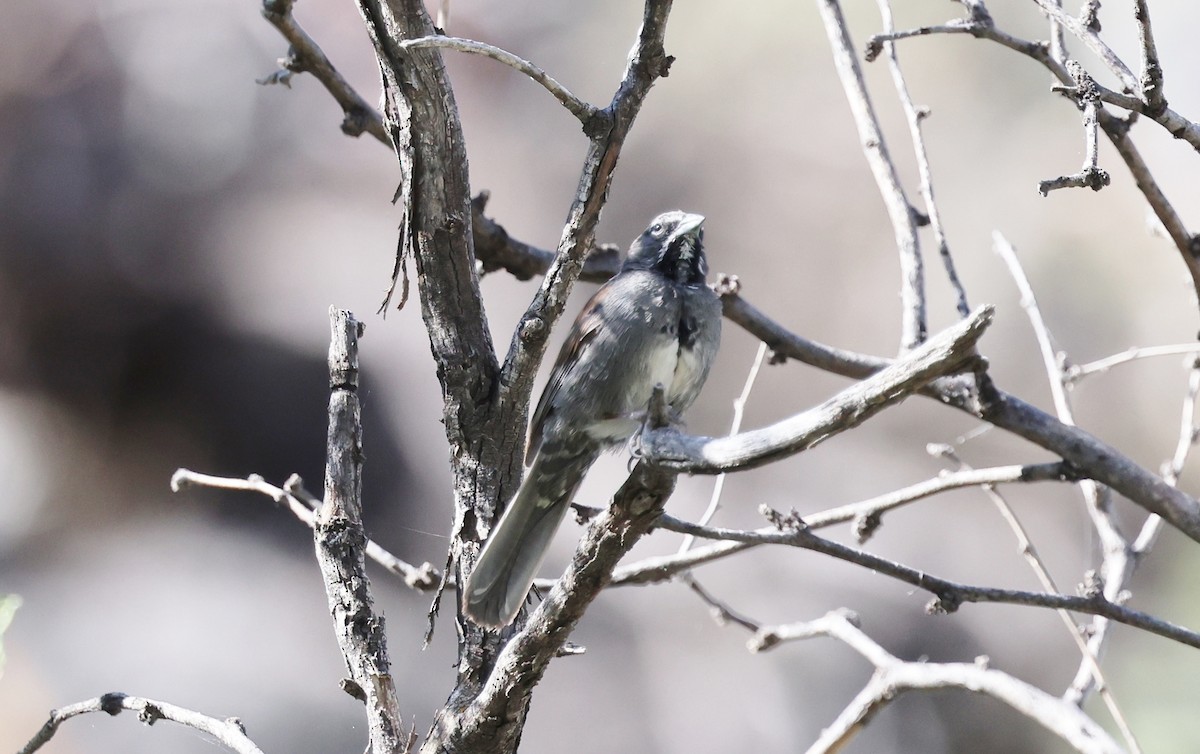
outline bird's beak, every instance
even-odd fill
[[[683,218],[677,225],[672,235],[676,238],[686,235],[696,235],[705,220],[704,216],[697,214],[685,214]]]

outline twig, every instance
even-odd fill
[[[1049,330],[1042,316],[1033,290],[1013,247],[999,231],[993,231],[993,249],[1004,262],[1014,281],[1020,294],[1020,303],[1031,323],[1038,345],[1044,368],[1047,374],[1055,410],[1061,420],[1070,425],[1075,426],[1073,415],[1062,376],[1063,355],[1055,350]]]
[[[1105,617],[1192,647],[1200,648],[1200,633],[1148,614],[1108,600],[1100,590],[1090,590],[1082,596],[1076,596],[977,586],[954,582],[816,535],[797,518],[769,512],[779,523],[775,531],[729,529],[717,527],[693,527],[689,530],[700,536],[723,540],[761,545],[783,545],[817,552],[858,565],[880,574],[917,587],[934,595],[935,599],[926,608],[931,612],[954,612],[964,603],[989,603],[1022,605],[1067,610]],[[695,555],[699,549],[688,554]]]
[[[417,48],[440,48],[484,56],[508,66],[524,74],[547,90],[586,127],[599,110],[578,98],[542,69],[512,53],[497,47],[474,40],[437,35],[433,35],[414,39],[405,40],[398,45],[399,49],[406,50]]]
[[[878,527],[883,513],[946,491],[968,487],[1042,481],[1064,481],[1070,478],[1068,466],[1061,463],[1049,463],[989,468],[959,472],[944,472],[933,479],[862,501],[836,507],[806,516],[805,523],[814,530],[854,520],[861,544]],[[728,557],[756,545],[749,542],[720,542],[683,553],[651,557],[622,566],[614,573],[611,586],[642,585],[664,581],[692,567]],[[656,528],[697,536],[701,532],[711,533],[712,529],[663,514],[655,524]],[[754,531],[765,534],[774,531],[772,526]],[[858,525],[862,521],[871,521],[870,527]],[[587,509],[594,515],[599,513],[599,509]]]
[[[1195,413],[1197,397],[1200,392],[1200,363],[1193,359],[1187,388],[1182,405],[1179,436],[1173,457],[1163,468],[1163,478],[1171,485],[1176,485],[1189,455],[1197,440],[1197,428],[1195,422]],[[1163,521],[1159,516],[1151,515],[1143,523],[1141,530],[1128,549],[1128,555],[1120,572],[1110,575],[1106,588],[1110,593],[1120,592],[1153,546],[1162,530]],[[1072,683],[1064,693],[1063,699],[1081,706],[1095,686],[1091,673],[1086,667],[1080,667]],[[1110,623],[1102,618],[1095,618],[1090,628],[1088,643],[1090,652],[1097,657],[1105,646],[1109,633]]]
[[[1190,365],[1188,384],[1181,410],[1180,428],[1175,451],[1171,459],[1163,468],[1163,478],[1171,485],[1177,485],[1191,451],[1197,442],[1200,431],[1195,422],[1195,413],[1198,395],[1200,395],[1200,356],[1195,356]]]
[[[1141,72],[1139,78],[1142,96],[1145,101],[1148,113],[1159,113],[1166,109],[1167,103],[1163,86],[1163,71],[1160,63],[1152,29],[1147,0],[1135,0],[1134,9],[1134,17],[1137,24],[1141,54]]]
[[[1100,542],[1101,556],[1100,578],[1104,595],[1109,600],[1118,600],[1131,567],[1128,541],[1118,527],[1111,509],[1111,493],[1091,480],[1081,480],[1080,487],[1087,511]],[[1021,303],[1029,318],[1036,336],[1058,416],[1066,425],[1076,425],[1067,392],[1067,381],[1063,367],[1066,358],[1054,351],[1049,330],[1041,314],[1031,285],[1011,245],[997,231],[994,235],[995,249],[1005,262],[1021,294]],[[1084,652],[1081,667],[1095,674],[1096,684],[1104,684],[1098,665],[1102,643],[1089,643]],[[1102,697],[1133,750],[1138,749],[1131,730],[1107,690],[1101,688]],[[1102,618],[1098,618],[1091,627],[1094,632]]]
[[[1040,724],[1081,752],[1089,754],[1117,754],[1123,750],[1101,727],[1081,711],[1006,673],[987,667],[986,658],[980,658],[975,664],[955,663],[904,662],[888,652],[857,627],[857,617],[846,611],[834,611],[817,620],[799,624],[762,628],[747,644],[752,652],[764,651],[783,642],[825,636],[840,640],[876,667],[876,671],[866,686],[808,750],[809,754],[838,751],[881,709],[902,692],[914,689],[962,688],[992,697]]]
[[[916,501],[948,491],[970,487],[991,487],[1006,483],[1026,483],[1040,481],[1066,481],[1072,478],[1074,471],[1065,463],[1045,463],[944,472],[931,479],[863,501],[841,506],[806,516],[805,523],[815,529],[847,521],[855,521],[855,534],[860,544],[865,543],[881,524],[884,513]]]
[[[1050,332],[1042,316],[1032,288],[1012,245],[996,230],[993,234],[994,248],[1006,264],[1021,295],[1021,306],[1025,310],[1034,330],[1051,391],[1056,413],[1061,421],[1070,426],[1076,425],[1072,408],[1067,393],[1067,383],[1062,366],[1066,358],[1054,349]],[[1121,570],[1118,564],[1127,556],[1128,544],[1108,509],[1108,491],[1099,488],[1093,480],[1083,479],[1080,485],[1089,514],[1100,538],[1104,563],[1101,576],[1107,580],[1111,569]],[[1109,593],[1110,599],[1116,595]]]
[[[1067,58],[1063,26],[1056,18],[1051,17],[1049,21],[1050,29],[1050,48],[1049,52],[1052,58],[1060,62],[1065,62]],[[1062,0],[1052,0],[1053,4],[1061,11],[1062,7]]]
[[[256,492],[267,496],[278,504],[286,506],[298,520],[310,528],[315,528],[316,520],[314,511],[321,505],[321,501],[313,496],[304,488],[302,479],[297,475],[291,475],[282,488],[267,483],[264,478],[256,474],[243,479],[214,476],[179,468],[171,478],[171,490],[176,492],[195,487],[201,487]],[[373,540],[368,539],[365,546],[366,556],[402,579],[407,586],[418,591],[431,591],[437,586],[442,576],[428,561],[416,567],[395,556]]]
[[[1099,659],[1081,633],[1078,626],[1068,612],[1060,609],[1056,611],[1082,656],[1082,666],[1087,668],[1097,684],[1104,702],[1130,750],[1138,754],[1141,750],[1125,716],[1118,705],[1099,664]],[[981,489],[994,504],[1016,539],[1019,551],[1034,573],[1044,591],[1056,593],[1060,592],[1028,533],[1003,495],[991,485],[985,485]],[[930,450],[936,455],[952,460],[960,470],[971,470],[970,465],[960,458],[951,446],[942,445]]]
[[[1139,84],[1137,79],[1126,65],[1100,37],[1094,28],[1084,26],[1075,18],[1065,13],[1054,0],[1033,0],[1048,18],[1059,24],[1079,39],[1100,58],[1126,89],[1137,92]]]
[[[1164,356],[1183,355],[1193,356],[1200,355],[1200,344],[1191,343],[1156,346],[1132,347],[1124,352],[1083,364],[1066,366],[1064,377],[1070,385],[1087,376],[1106,372],[1116,366],[1142,359]]]
[[[695,594],[710,607],[711,613],[715,621],[720,625],[731,623],[738,625],[752,632],[759,630],[760,624],[736,611],[731,607],[718,599],[698,582],[691,573],[687,572],[681,575],[680,580]]]
[[[1189,272],[1198,301],[1200,301],[1200,236],[1193,235],[1187,228],[1182,218],[1165,195],[1129,134],[1130,124],[1102,110],[1099,113],[1099,123],[1127,166],[1139,190],[1146,199],[1152,211],[1179,252]],[[1200,149],[1199,140],[1196,148]]]
[[[858,130],[862,148],[872,171],[891,220],[900,257],[902,322],[901,351],[909,350],[921,344],[927,336],[927,323],[923,265],[912,205],[907,199],[885,143],[873,107],[869,98],[839,0],[817,0],[833,52],[834,62]]]
[[[759,347],[740,394],[733,402],[733,416],[730,428],[729,436],[737,435],[741,429],[746,404],[752,391],[768,351],[765,343],[760,343]],[[716,477],[708,506],[700,518],[699,523],[704,526],[710,523],[719,508],[727,473],[721,473]],[[694,541],[694,537],[690,535],[685,535],[678,549],[678,554],[686,553],[691,547]]]
[[[1154,178],[1129,136],[1130,123],[1097,107],[1097,121],[1120,154],[1155,214],[1168,232],[1190,273],[1197,296],[1200,301],[1200,240],[1190,234]],[[873,36],[867,44],[868,58],[882,50],[882,41],[947,33],[967,33],[976,38],[989,40],[1028,57],[1044,65],[1063,85],[1073,86],[1074,82],[1064,63],[1051,55],[1048,46],[1016,37],[997,28],[982,0],[970,0],[962,3],[968,11],[968,17],[954,20],[946,24]],[[1148,112],[1142,99],[1115,92],[1097,85],[1096,90],[1100,100],[1126,109],[1133,113],[1145,113],[1175,137],[1183,140],[1200,152],[1200,125],[1185,118],[1166,106],[1161,113]],[[1095,22],[1093,5],[1088,3],[1080,24],[1087,27],[1092,35],[1099,26]]]
[[[142,697],[131,696],[118,692],[114,692],[51,711],[49,718],[36,735],[17,754],[31,754],[39,749],[52,738],[63,723],[80,715],[97,712],[103,712],[114,717],[124,710],[136,711],[139,720],[149,726],[161,720],[169,720],[197,730],[211,736],[228,749],[241,754],[262,754],[261,750],[247,735],[242,723],[236,718],[219,719],[171,704]]]
[[[362,526],[361,479],[362,435],[358,394],[358,341],[362,328],[350,312],[330,307],[331,338],[328,362],[331,393],[329,402],[324,503],[316,512],[315,541],[317,559],[323,576],[337,639],[350,677],[342,687],[365,704],[371,750],[375,752],[404,752],[410,750],[412,734],[405,732],[388,657],[384,620],[374,610],[369,579],[365,570],[365,536]]]
[[[1075,82],[1072,87],[1055,87],[1056,90],[1066,93],[1079,104],[1083,113],[1083,124],[1085,139],[1085,157],[1083,166],[1078,173],[1040,181],[1037,190],[1046,197],[1050,191],[1068,187],[1087,187],[1097,191],[1110,183],[1110,175],[1098,166],[1099,153],[1098,148],[1098,123],[1099,93],[1095,82],[1079,63],[1069,59],[1065,66]]]
[[[263,17],[271,23],[290,44],[289,56],[281,62],[289,73],[307,72],[317,78],[344,111],[344,118],[341,128],[345,134],[356,137],[365,132],[369,133],[386,146],[392,147],[379,112],[362,98],[337,70],[311,36],[295,21],[292,11],[295,0],[264,0],[262,10]],[[286,83],[286,78],[276,76],[265,79],[259,83]]]
[[[929,114],[928,109],[915,107],[900,67],[894,44],[886,43],[883,48],[887,55],[891,73],[909,128],[920,179],[920,192],[943,266],[956,298],[956,309],[961,317],[968,317],[970,310],[964,287],[958,277],[950,251],[944,227],[934,197],[931,169],[922,131],[922,122]],[[894,31],[892,12],[889,0],[877,0],[883,24],[885,34]]]

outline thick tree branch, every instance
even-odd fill
[[[346,692],[365,703],[371,751],[389,753],[407,751],[411,742],[404,730],[388,657],[383,618],[375,612],[365,564],[365,534],[363,530],[361,494],[362,443],[358,385],[358,360],[357,343],[362,327],[347,310],[330,309],[332,335],[329,352],[330,402],[324,503],[316,512],[315,540],[317,560],[323,576],[337,639],[350,677]]]
[[[948,329],[869,378],[853,385],[819,406],[767,427],[719,438],[685,436],[673,428],[642,432],[639,451],[649,461],[675,470],[693,473],[716,473],[753,468],[807,449],[832,436],[857,426],[876,413],[918,391],[934,379],[960,370],[976,358],[975,345],[992,320],[992,308],[982,306],[972,316]]]
[[[160,720],[167,720],[181,724],[211,736],[228,749],[239,754],[262,754],[261,750],[247,735],[242,723],[235,717],[222,720],[171,704],[150,699],[114,692],[51,711],[49,718],[36,735],[17,754],[33,754],[52,738],[63,723],[75,717],[88,713],[103,712],[114,717],[124,710],[136,711],[139,721],[151,726]]]
[[[640,463],[606,508],[590,523],[566,571],[527,620],[526,624],[506,645],[480,694],[463,714],[440,719],[440,736],[435,749],[432,737],[422,751],[510,751],[520,738],[523,717],[514,719],[513,709],[524,709],[536,684],[540,681],[550,661],[562,651],[568,637],[585,610],[608,583],[615,565],[654,524],[674,487],[675,474]]]

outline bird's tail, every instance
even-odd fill
[[[513,620],[524,602],[553,538],[586,471],[596,457],[595,451],[575,452],[543,446],[519,489],[488,537],[464,589],[464,611],[478,624],[496,627],[505,626]]]

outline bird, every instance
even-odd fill
[[[619,272],[592,296],[575,320],[533,414],[525,460],[529,467],[523,481],[486,539],[463,591],[463,611],[477,624],[500,629],[513,621],[522,607],[555,534],[585,474],[602,452],[621,446],[640,428],[655,386],[662,385],[667,408],[674,422],[693,403],[707,378],[720,342],[722,308],[718,295],[706,284],[707,265],[703,244],[703,216],[676,210],[658,215],[632,244]]]

